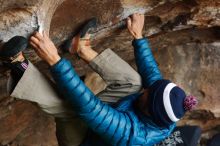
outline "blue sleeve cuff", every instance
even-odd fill
[[[54,72],[55,73],[55,72],[60,72],[61,70],[60,69],[66,66],[66,65],[65,65],[66,63],[71,63],[66,59],[65,58],[62,58],[54,65],[50,68],[51,69],[51,72]],[[62,70],[63,70],[63,69]]]
[[[149,42],[147,38],[142,38],[140,39],[134,39],[132,42],[133,47],[136,48],[142,48],[142,46],[144,43],[145,45],[150,43]]]

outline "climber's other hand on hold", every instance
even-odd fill
[[[52,66],[58,62],[61,58],[58,53],[57,49],[54,44],[48,36],[44,30],[42,34],[42,35],[38,32],[34,32],[36,33],[32,36],[31,36],[30,40],[30,44],[34,47],[35,52],[37,53],[39,57],[45,61],[51,66]]]
[[[133,14],[127,18],[127,27],[132,36],[136,39],[140,39],[143,38],[142,32],[144,25],[144,16],[145,15],[136,13],[134,14]]]

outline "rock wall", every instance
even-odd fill
[[[220,131],[220,96],[218,92],[220,89],[220,2],[216,0],[131,0],[68,0],[8,0],[10,1],[0,0],[0,39],[4,42],[15,35],[20,35],[29,37],[38,26],[50,33],[50,36],[58,47],[61,43],[75,32],[79,26],[92,17],[97,17],[99,24],[97,28],[93,30],[93,39],[92,43],[95,49],[100,52],[107,48],[111,48],[124,59],[135,68],[135,64],[131,42],[132,39],[125,28],[125,23],[124,18],[135,12],[145,13],[146,21],[144,34],[148,37],[151,43],[152,49],[161,70],[166,78],[173,80],[180,86],[186,89],[187,92],[197,96],[200,102],[198,108],[192,113],[187,115],[179,124],[200,125],[203,129],[203,142],[214,134]],[[0,145],[8,145],[13,146],[17,145],[32,146],[32,145],[53,146],[57,145],[55,134],[55,124],[53,118],[41,112],[35,104],[10,98],[5,93],[5,83],[9,73],[4,67],[0,66],[0,138]],[[28,58],[43,72],[48,73],[48,66],[39,59],[30,47],[25,53]],[[84,75],[91,76],[85,73],[92,72],[84,62],[61,52],[65,57],[70,58],[80,75]]]

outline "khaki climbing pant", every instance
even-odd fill
[[[47,78],[41,73],[38,70],[35,66],[29,62],[29,66],[11,94],[12,97],[37,103],[43,111],[49,114],[54,116],[56,120],[57,136],[59,145],[64,146],[78,146],[82,142],[85,137],[88,130],[85,123],[78,118],[74,112],[69,104],[62,99],[62,95],[58,93],[54,83]],[[102,90],[95,94],[103,101],[109,103],[115,103],[121,98],[133,93],[140,91],[142,87],[141,82],[141,78],[137,72],[128,64],[124,61],[111,50],[107,49],[99,55],[92,61],[89,64],[92,69],[97,73],[98,73],[105,83],[101,85]],[[87,86],[93,87],[91,85],[93,81],[92,79]]]

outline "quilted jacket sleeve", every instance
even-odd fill
[[[134,50],[136,62],[139,74],[141,75],[143,83],[143,87],[146,88],[152,85],[154,82],[163,78],[155,60],[151,50],[149,46],[148,40],[145,38],[141,39],[138,39],[133,41]]]
[[[131,122],[127,114],[118,111],[114,109],[108,105],[102,102],[88,89],[80,79],[74,70],[70,62],[65,59],[61,59],[58,63],[51,68],[52,75],[59,89],[63,94],[66,98],[73,106],[73,107],[81,117],[87,123],[90,128],[104,138],[105,140],[113,145],[123,145],[123,146],[127,145],[131,129]]]

